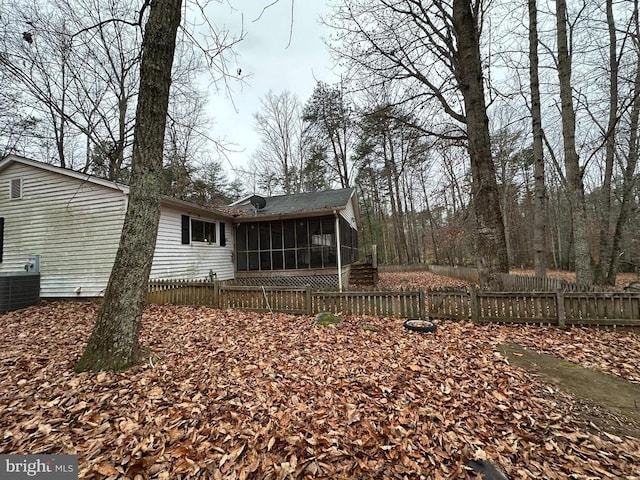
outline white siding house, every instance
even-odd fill
[[[30,254],[40,255],[41,297],[94,297],[102,294],[106,287],[115,257],[126,210],[128,187],[116,183],[20,157],[11,155],[0,162],[0,274],[23,271]],[[158,236],[150,278],[207,278],[212,275],[221,280],[234,278],[232,223],[223,215],[186,202],[163,197]]]

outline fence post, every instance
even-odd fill
[[[479,320],[479,306],[476,286],[470,286],[470,299],[471,319],[473,323],[477,323]]]
[[[213,298],[213,307],[216,308],[220,308],[220,284],[218,279],[214,279]]]
[[[565,324],[566,317],[564,297],[564,292],[559,288],[556,292],[556,308],[558,319],[558,324],[559,328],[566,328],[566,322]]]
[[[313,314],[312,307],[312,290],[311,285],[307,284],[306,286],[305,284],[305,308],[306,312],[309,316]]]
[[[425,299],[424,290],[420,289],[419,292],[419,306],[418,304],[419,310],[419,315],[420,319],[427,319],[425,305]]]

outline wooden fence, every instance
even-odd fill
[[[267,286],[263,287],[226,285],[219,282],[212,282],[181,280],[150,280],[146,303],[166,303],[178,305],[203,305],[218,308],[231,308],[258,311],[274,311],[290,313],[311,314],[329,311],[337,313],[360,315],[389,316],[412,318],[426,318],[424,296],[421,291],[385,292],[324,292],[316,291],[308,286],[304,288]]]
[[[150,280],[146,301],[150,303],[182,305],[201,305],[219,308],[232,308],[261,311],[277,311],[291,313],[308,313],[310,288],[265,286],[261,287],[226,285],[216,281],[212,282],[184,280]]]
[[[410,318],[426,318],[424,295],[422,291],[396,291],[374,292],[361,291],[357,292],[314,292],[310,293],[312,304],[311,313],[316,313],[328,311],[336,313],[341,312],[345,314],[380,316],[388,316]]]
[[[542,292],[555,291],[559,289],[566,290],[579,290],[576,285],[562,279],[545,277],[505,274],[501,274],[501,279],[503,283],[503,291],[535,291]],[[419,264],[414,265],[386,265],[378,267],[381,272],[399,272],[422,271],[428,271],[435,274],[455,278],[477,284],[479,280],[477,269],[472,267],[466,267],[439,265]]]
[[[573,292],[558,290],[554,292],[486,292],[473,287],[468,290],[460,290],[356,292],[321,292],[306,288],[231,286],[216,282],[162,280],[150,282],[147,303],[169,303],[179,305],[203,305],[221,308],[312,314],[326,311],[343,314],[442,319],[469,320],[480,323],[527,323],[557,325],[562,327],[572,325],[593,325],[640,326],[640,292]]]
[[[640,326],[640,293],[622,292],[565,292],[561,290],[554,292],[489,292],[472,288],[467,292],[426,292],[427,302],[427,316],[436,319],[468,319],[480,323],[527,323],[555,325],[562,327],[572,325],[626,326]]]

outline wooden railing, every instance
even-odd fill
[[[567,292],[560,290],[553,292],[486,292],[473,287],[467,290],[395,291],[320,292],[307,288],[230,286],[217,282],[174,280],[150,281],[147,299],[148,303],[169,303],[179,305],[203,305],[221,308],[312,314],[326,311],[345,314],[416,318],[471,320],[478,323],[528,323],[556,325],[562,327],[572,325],[597,325],[640,326],[640,292]]]

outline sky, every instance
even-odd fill
[[[335,84],[340,77],[332,71],[333,61],[323,41],[328,32],[319,21],[319,17],[328,13],[329,9],[324,1],[320,0],[280,0],[263,11],[264,7],[271,4],[273,0],[237,0],[231,4],[234,10],[226,3],[224,26],[237,33],[243,23],[246,36],[235,48],[237,56],[229,65],[235,72],[240,67],[243,83],[233,79],[228,83],[232,89],[232,102],[224,91],[219,91],[209,99],[208,113],[214,120],[212,137],[234,145],[223,160],[224,169],[235,177],[239,169],[247,169],[250,156],[260,140],[254,130],[253,114],[259,110],[261,99],[271,90],[276,94],[288,90],[296,95],[303,105],[311,95],[317,80]],[[293,5],[293,28],[289,42],[292,1]]]

